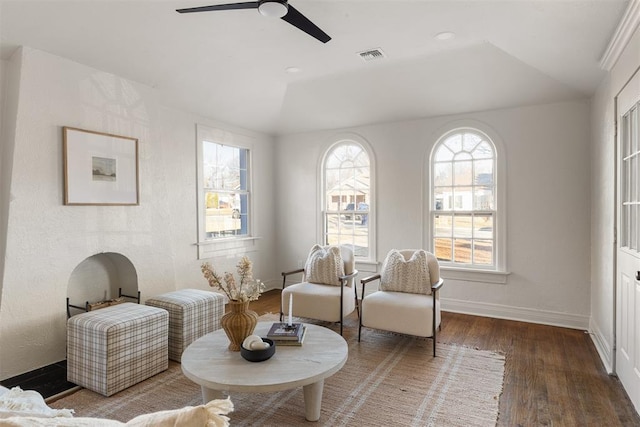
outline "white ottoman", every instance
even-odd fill
[[[220,328],[220,319],[224,315],[227,299],[224,295],[215,292],[193,289],[184,289],[159,295],[149,299],[144,303],[150,306],[161,308],[169,312],[169,359],[180,362],[182,354],[188,345],[197,339]]]
[[[71,382],[106,396],[111,395],[140,382],[168,368],[168,332],[169,316],[167,311],[158,308],[132,303],[123,303],[98,310],[80,314],[69,318],[67,324],[67,380]]]

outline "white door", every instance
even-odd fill
[[[618,125],[618,228],[616,306],[616,371],[636,409],[640,411],[640,71],[635,76],[619,95],[617,99]]]

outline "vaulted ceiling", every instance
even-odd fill
[[[221,0],[130,0],[124,1],[0,0],[0,58],[7,59],[19,45],[29,46],[151,86],[166,104],[228,123],[271,134],[281,134],[508,107],[589,98],[605,74],[598,64],[627,6],[628,0],[459,0],[384,0],[290,0],[291,4],[333,38],[326,45],[280,19],[263,17],[254,9],[178,14],[175,9],[234,2]],[[366,62],[357,53],[379,47],[385,56]],[[454,37],[443,41],[434,36],[443,32],[454,32]],[[296,73],[286,72],[288,66],[301,69]]]

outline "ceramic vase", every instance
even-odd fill
[[[248,309],[249,302],[231,301],[227,304],[228,312],[223,315],[221,319],[221,326],[225,332],[230,342],[228,349],[234,351],[240,351],[241,345],[245,338],[253,333],[258,320],[258,316],[256,312]]]

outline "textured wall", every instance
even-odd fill
[[[200,274],[196,243],[197,236],[195,123],[213,126],[221,125],[210,120],[163,106],[152,88],[33,49],[25,48],[13,61],[23,61],[19,78],[10,82],[19,86],[19,95],[12,106],[16,109],[15,126],[15,150],[11,176],[11,200],[7,212],[5,271],[2,280],[2,298],[0,308],[0,378],[7,378],[65,358],[66,327],[65,300],[72,271],[86,258],[102,252],[118,253],[129,259],[135,268],[143,300],[159,293],[187,287],[207,289],[207,284]],[[140,206],[63,206],[62,125],[139,138]],[[253,138],[255,209],[261,212],[254,229],[261,238],[249,256],[255,261],[255,277],[268,281],[275,277],[273,255],[272,140],[268,137],[239,129],[227,128],[232,131],[245,133]],[[220,268],[232,268],[237,259],[233,255],[211,260]]]

